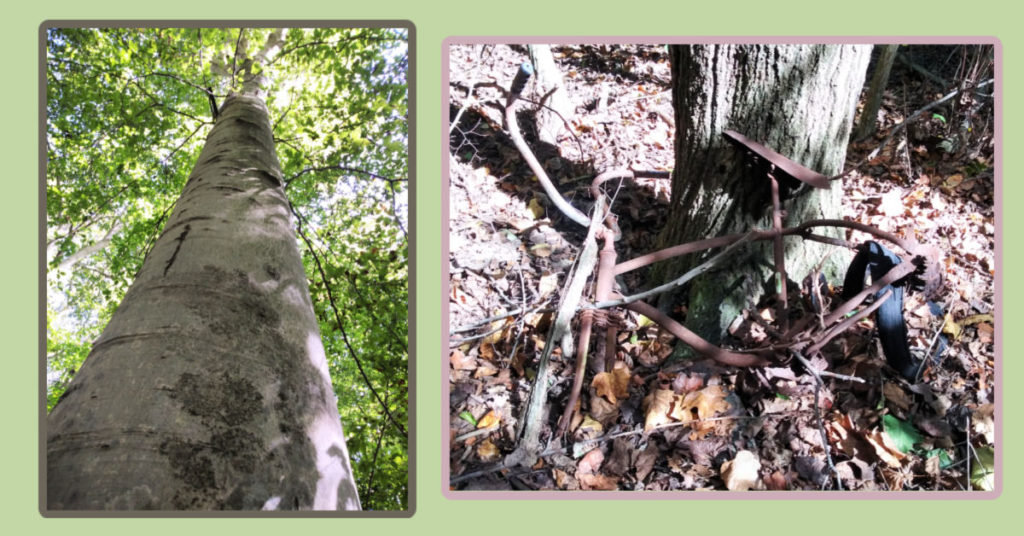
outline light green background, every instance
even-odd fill
[[[111,1],[107,2],[5,1],[3,37],[2,161],[7,164],[0,201],[2,308],[3,373],[0,473],[0,530],[10,534],[275,534],[281,531],[329,534],[513,534],[529,536],[536,534],[897,534],[902,530],[924,535],[1004,533],[1003,527],[1018,526],[1021,510],[1019,428],[1015,429],[1022,396],[1012,385],[1020,379],[1022,367],[1015,354],[1022,346],[1012,330],[1006,338],[1006,420],[1004,490],[1000,499],[983,501],[802,501],[798,500],[450,501],[441,496],[441,358],[441,216],[441,82],[442,40],[450,36],[483,35],[658,36],[691,35],[987,35],[1001,38],[1004,49],[1006,145],[1004,203],[1008,208],[1003,227],[1009,237],[1005,267],[1012,277],[1022,258],[1013,251],[1024,215],[1013,207],[1022,200],[1017,150],[1023,139],[1014,127],[1021,122],[1019,94],[1022,39],[1017,11],[1008,2],[935,0],[911,7],[891,0],[846,2],[742,1],[653,1],[634,2],[470,1],[440,3],[408,0],[247,2],[236,7],[225,2],[177,0],[157,3]],[[416,232],[417,490],[415,515],[410,519],[122,519],[118,520],[44,519],[37,512],[37,395],[38,321],[37,208],[38,204],[37,137],[38,25],[45,19],[410,19],[416,26],[417,193]],[[1010,303],[1024,298],[1020,283],[1010,280],[1004,293]],[[1003,326],[1019,325],[1021,307],[1009,307]]]

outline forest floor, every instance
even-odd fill
[[[585,232],[548,205],[541,189],[503,127],[504,92],[520,64],[529,59],[524,46],[454,46],[450,60],[449,319],[449,477],[452,490],[652,490],[737,489],[798,490],[837,489],[836,473],[844,490],[948,490],[991,489],[995,431],[995,270],[994,147],[991,103],[965,112],[972,103],[960,98],[900,130],[881,153],[844,179],[843,218],[914,238],[944,250],[945,285],[932,298],[941,308],[939,315],[915,293],[903,305],[911,347],[917,355],[934,355],[913,385],[887,366],[869,316],[825,347],[813,367],[862,379],[862,383],[829,376],[816,393],[815,378],[796,364],[744,370],[707,360],[679,361],[670,357],[677,340],[637,313],[620,312],[615,367],[611,372],[589,374],[565,437],[553,437],[573,383],[574,359],[555,350],[551,363],[556,379],[550,390],[543,436],[549,447],[532,467],[505,466],[504,459],[514,451],[548,328]],[[521,114],[524,135],[564,196],[586,212],[589,179],[606,169],[671,170],[674,162],[670,70],[666,48],[656,46],[553,46],[573,109],[556,147],[537,143],[533,116]],[[669,179],[637,179],[637,188],[621,188],[614,202],[624,237],[616,244],[620,261],[653,251],[666,217],[672,189]],[[847,148],[848,167],[862,161],[900,121],[950,90],[901,62],[894,67],[875,136]],[[636,270],[619,281],[631,290],[651,287],[644,270]],[[761,342],[767,335],[757,321],[744,323],[743,341]],[[956,54],[955,48],[916,51],[911,47],[902,54]],[[770,317],[770,299],[746,318]],[[955,59],[934,73],[954,80]],[[845,238],[857,244],[869,236],[851,231]],[[839,289],[829,287],[825,298],[837,302]],[[525,98],[540,98],[528,85]]]

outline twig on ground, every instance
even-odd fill
[[[835,476],[836,484],[839,490],[843,489],[841,478],[834,464],[831,454],[830,447],[820,411],[820,391],[824,384],[819,373],[812,365],[799,351],[792,350],[792,354],[805,368],[812,376],[815,382],[814,398],[814,402],[813,406],[815,419],[820,436],[827,464],[832,472]],[[821,487],[824,489],[824,482]]]

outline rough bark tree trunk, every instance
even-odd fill
[[[47,507],[54,510],[145,509],[359,509],[359,502],[318,327],[292,225],[266,108],[260,98],[249,92],[229,95],[170,219],[128,292],[61,400],[47,418]]]
[[[898,45],[878,45],[879,54],[866,96],[866,101],[859,121],[854,131],[852,138],[857,141],[862,140],[874,134],[878,120],[877,116],[885,90],[887,86],[892,66],[897,55]]]
[[[764,174],[752,174],[745,168],[741,153],[727,143],[721,131],[733,129],[820,173],[831,176],[841,170],[856,105],[870,53],[871,46],[700,45],[671,47],[673,90],[677,130],[675,171],[673,175],[672,212],[660,239],[662,246],[771,226],[770,184]],[[747,254],[693,282],[689,292],[688,326],[712,342],[720,342],[725,329],[740,311],[753,306],[767,287],[774,288],[771,243],[761,242],[746,249]],[[829,190],[798,191],[783,204],[788,213],[783,225],[792,225],[808,219],[838,217],[842,190],[838,182]],[[792,280],[799,282],[825,256],[825,246],[788,238],[785,245],[787,270]],[[689,258],[673,263],[664,263],[653,275],[661,281],[700,262]],[[839,279],[837,271],[845,256],[833,255],[825,268],[831,280]],[[674,297],[665,297],[659,305],[671,309]]]

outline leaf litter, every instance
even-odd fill
[[[612,342],[596,336],[596,353],[612,343],[615,366],[609,371],[591,371],[570,423],[568,448],[551,448],[527,471],[503,467],[501,459],[516,447],[516,434],[543,346],[553,315],[583,233],[560,220],[502,129],[501,112],[488,104],[504,101],[492,82],[507,84],[526,55],[525,48],[502,46],[454,46],[451,59],[450,101],[453,124],[450,161],[450,256],[449,451],[452,489],[598,490],[803,490],[834,489],[814,414],[814,379],[798,366],[740,370],[707,361],[668,363],[676,340],[639,314],[618,312],[619,337]],[[846,218],[941,246],[945,254],[945,287],[937,299],[940,313],[912,294],[905,306],[910,346],[923,355],[938,355],[924,366],[921,383],[911,385],[886,368],[869,319],[837,338],[811,366],[864,379],[862,384],[827,378],[819,393],[823,427],[844,490],[947,490],[992,489],[991,458],[994,447],[995,229],[992,132],[976,132],[973,145],[952,153],[935,144],[934,136],[949,129],[934,119],[922,128],[908,128],[903,138],[843,181]],[[563,129],[558,146],[538,148],[538,157],[576,205],[586,208],[586,177],[627,161],[646,169],[671,170],[674,132],[667,55],[661,46],[553,46],[574,109],[570,131]],[[671,183],[666,179],[639,179],[639,188],[622,188],[616,201],[622,229],[621,260],[650,251],[667,214]],[[929,81],[895,68],[904,89],[899,98],[887,93],[875,138],[849,145],[848,163],[858,162],[905,116],[940,92]],[[570,393],[574,361],[556,346],[552,359],[557,381],[549,390],[549,437]],[[767,337],[759,319],[773,311],[771,302],[738,318],[729,332],[750,345]],[[642,273],[625,275],[628,288],[642,287]],[[847,240],[860,241],[869,237],[850,231]]]

